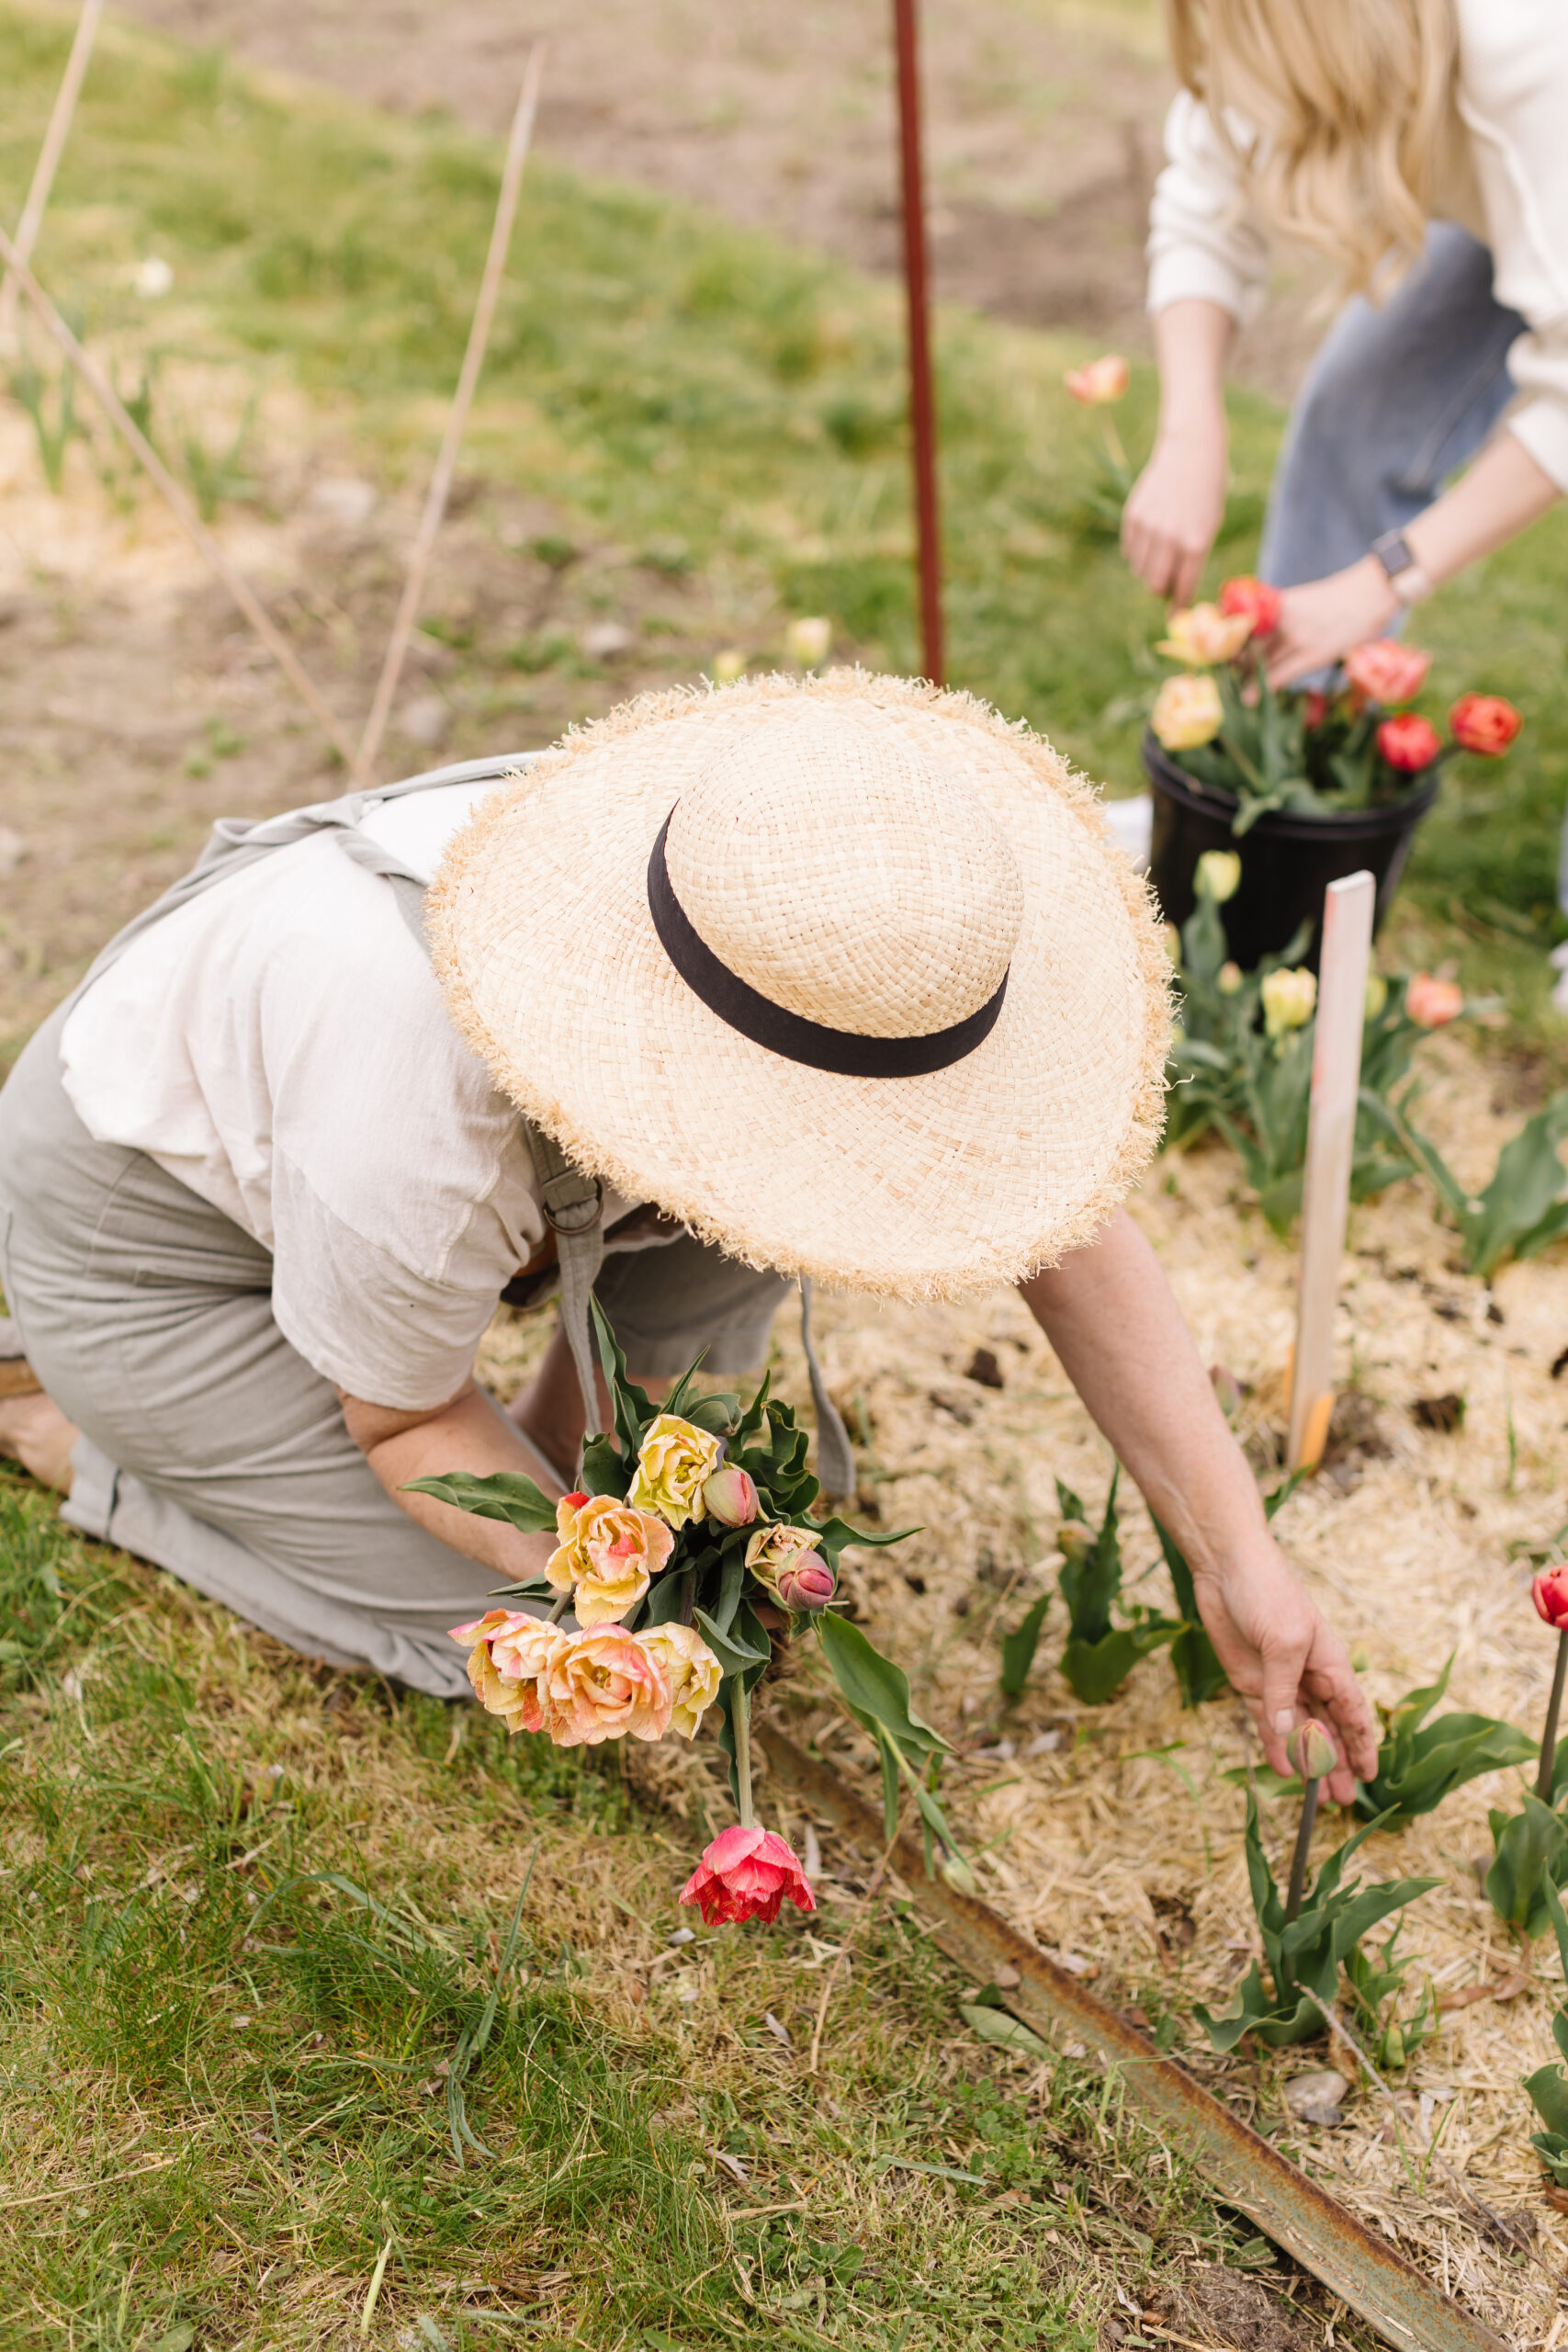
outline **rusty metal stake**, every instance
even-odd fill
[[[934,685],[944,684],[944,650],[936,453],[936,426],[929,325],[929,272],[920,128],[920,100],[915,0],[894,0],[895,42],[897,53],[912,461],[918,541],[918,570],[924,673]]]
[[[892,1862],[923,1911],[935,1919],[938,1944],[979,1979],[995,1981],[1001,1965],[1016,1970],[1019,1981],[1006,2005],[1036,2030],[1065,2027],[1122,2075],[1128,2098],[1170,2145],[1190,2159],[1217,2199],[1241,2212],[1372,2326],[1398,2352],[1506,2352],[1501,2340],[1213,2098],[1137,2028],[1100,2000],[986,1904],[926,1873],[920,1843],[906,1833],[892,1849]],[[752,1730],[780,1781],[861,1846],[881,1851],[880,1818],[867,1803],[773,1724],[758,1724]]]

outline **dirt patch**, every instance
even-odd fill
[[[784,13],[753,0],[364,0],[356,6],[275,0],[263,11],[236,0],[129,0],[129,14],[188,41],[223,47],[271,68],[319,79],[369,103],[409,113],[443,110],[484,131],[505,129],[527,42],[543,35],[551,44],[538,128],[541,148],[578,172],[638,182],[882,273],[899,266],[894,101],[886,6],[807,0]],[[1025,324],[1069,327],[1146,351],[1143,251],[1171,81],[1150,7],[1125,6],[1071,12],[1033,0],[927,0],[920,17],[934,269],[939,294]],[[1262,314],[1240,341],[1236,370],[1242,379],[1287,399],[1322,328],[1311,310],[1322,272],[1286,263]]]

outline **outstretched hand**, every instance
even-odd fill
[[[1268,679],[1274,687],[1289,685],[1335,665],[1353,648],[1383,634],[1400,608],[1381,564],[1370,555],[1340,572],[1280,592],[1280,621],[1264,648]]]
[[[1346,1652],[1270,1538],[1241,1565],[1194,1577],[1200,1613],[1225,1672],[1250,1709],[1269,1765],[1286,1778],[1294,1775],[1284,1747],[1291,1730],[1310,1716],[1323,1722],[1335,1736],[1340,1758],[1327,1782],[1330,1796],[1342,1804],[1353,1801],[1356,1781],[1375,1775],[1378,1744],[1375,1719]]]

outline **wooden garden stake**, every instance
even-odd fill
[[[1364,871],[1330,884],[1325,897],[1302,1221],[1302,1268],[1292,1385],[1287,1463],[1290,1469],[1314,1466],[1322,1457],[1332,1410],[1333,1325],[1348,1215],[1369,960],[1376,887],[1371,873]]]
[[[356,750],[288,643],[198,514],[186,492],[173,476],[124,407],[104,372],[83,346],[37,281],[13,241],[0,230],[0,257],[55,342],[162,492],[180,524],[292,684],[334,748],[361,783],[371,779],[360,770]]]
[[[923,181],[916,0],[893,0],[897,68],[911,435],[924,673],[934,685],[944,683],[944,656],[936,453],[936,428],[929,326],[929,274]]]
[[[68,137],[80,91],[90,61],[103,11],[104,0],[85,0],[15,236],[16,251],[24,264],[29,262],[41,227],[58,165]],[[14,345],[16,312],[19,286],[15,271],[8,266],[0,285],[0,350],[9,351]]]
[[[360,742],[359,763],[367,772],[372,767],[390,712],[423,591],[430,558],[446,512],[459,448],[487,346],[510,242],[536,110],[547,44],[540,40],[530,51],[511,129],[490,245],[461,369],[407,571],[403,591],[377,690]]]

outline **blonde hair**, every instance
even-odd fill
[[[1273,225],[1337,261],[1349,288],[1382,291],[1420,254],[1437,163],[1450,130],[1457,41],[1453,0],[1165,0],[1173,61],[1181,82],[1207,107],[1217,132],[1232,148]],[[1254,135],[1243,145],[1235,126],[1239,119]]]

